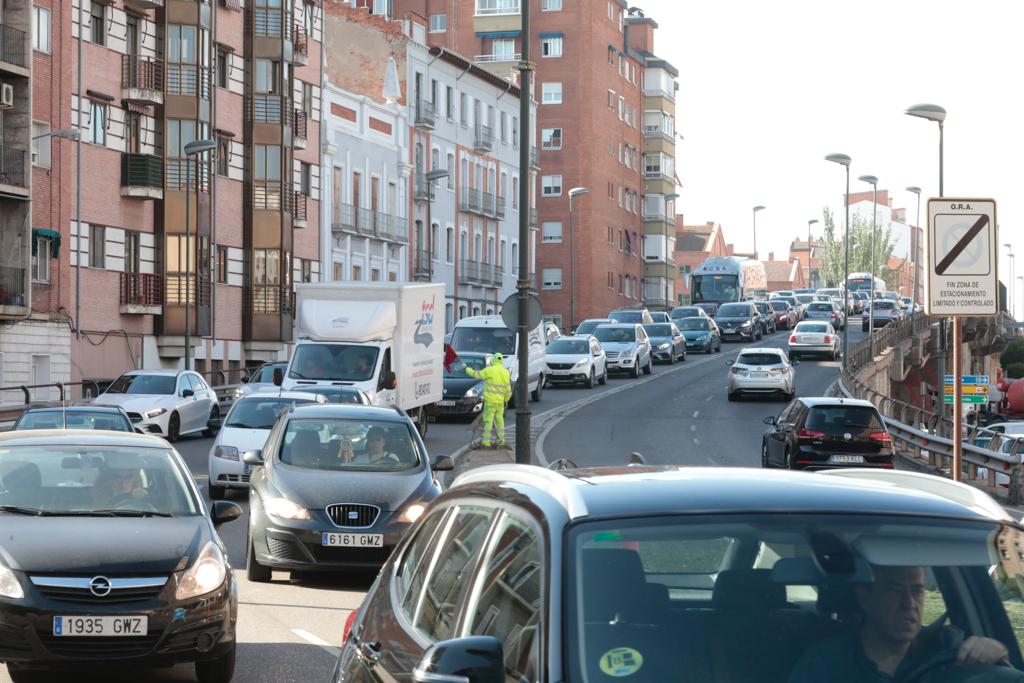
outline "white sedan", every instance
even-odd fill
[[[264,392],[253,392],[235,401],[222,423],[218,420],[213,421],[213,426],[220,428],[208,455],[208,486],[210,498],[215,501],[224,498],[227,488],[248,488],[252,465],[244,464],[242,456],[246,451],[263,449],[269,434],[280,412],[295,403],[327,403],[325,396],[307,392],[285,392],[277,390]]]
[[[788,354],[790,359],[812,355],[823,356],[835,361],[842,353],[840,338],[830,322],[809,320],[798,323],[789,336],[788,345]]]
[[[121,375],[101,394],[92,400],[92,404],[118,406],[125,410],[134,426],[144,433],[163,436],[169,441],[173,442],[183,435],[200,432],[205,436],[212,436],[213,432],[208,423],[211,419],[220,417],[220,411],[216,395],[201,376],[194,371],[170,370],[135,370]]]
[[[548,384],[563,383],[581,383],[591,389],[595,383],[606,384],[608,371],[606,354],[597,339],[591,335],[561,336],[548,346],[546,354],[546,379]]]

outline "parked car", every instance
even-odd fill
[[[653,367],[653,355],[650,341],[641,324],[620,324],[602,325],[595,330],[594,335],[600,343],[606,354],[609,372],[628,372],[635,378],[640,376],[641,371],[645,374],[651,374]]]
[[[685,339],[687,350],[700,350],[707,354],[714,352],[720,352],[722,348],[722,342],[719,330],[715,322],[704,315],[675,320],[677,325]]]
[[[842,352],[840,338],[833,326],[826,320],[820,321],[801,321],[788,337],[788,354],[791,359],[813,355],[821,355],[832,360],[838,359]]]
[[[884,326],[890,323],[899,321],[902,317],[902,313],[897,303],[887,299],[875,299],[862,315],[862,331],[867,332],[869,329],[870,318],[873,318],[873,324],[876,329]]]
[[[668,312],[662,311],[652,311],[650,313],[653,323],[671,323],[671,318]]]
[[[614,324],[620,321],[610,318],[593,318],[582,321],[576,328],[573,334],[577,336],[589,335],[594,333],[598,326],[608,324]]]
[[[207,508],[190,472],[177,452],[164,439],[136,434],[78,430],[12,432],[0,436],[0,525],[0,661],[5,661],[11,680],[18,682],[77,678],[105,665],[137,669],[193,663],[199,683],[228,683],[234,675],[238,586],[216,527],[243,515],[238,504],[221,500]]]
[[[363,405],[372,405],[372,401],[364,391],[356,387],[352,386],[316,385],[310,392],[324,397],[327,403]]]
[[[50,429],[70,429],[103,430],[126,432],[136,431],[124,409],[118,406],[105,406],[73,403],[65,405],[37,405],[28,407],[22,412],[11,431]]]
[[[1009,548],[1022,528],[988,496],[963,484],[919,473],[860,470],[813,473],[716,468],[613,468],[554,472],[531,466],[477,468],[463,475],[427,511],[390,558],[361,604],[345,621],[332,681],[469,681],[476,683],[583,681],[787,681],[802,660],[827,648],[851,659],[865,656],[857,647],[863,608],[857,598],[901,591],[911,616],[900,624],[913,632],[934,621],[926,636],[995,638],[1007,651],[1009,665],[956,665],[956,653],[937,644],[923,655],[928,681],[1017,681],[1022,663],[1018,557]],[[877,598],[872,614],[893,613],[892,599]],[[825,668],[838,666],[835,656],[818,656]],[[838,680],[825,673],[795,680]],[[849,671],[845,680],[871,680]],[[680,624],[693,628],[680,639]]]
[[[910,313],[914,312],[915,306],[913,300],[910,296],[904,296],[900,298],[900,303],[901,307],[905,312]]]
[[[846,317],[841,308],[829,299],[827,302],[821,301],[812,302],[808,305],[805,320],[828,321],[831,325],[837,329],[842,329],[846,323]]]
[[[777,329],[790,329],[795,326],[798,320],[796,311],[791,304],[782,299],[775,299],[769,301]]]
[[[651,315],[647,308],[639,308],[621,309],[610,312],[607,317],[616,320],[620,323],[639,324],[644,324],[653,322]]]
[[[269,582],[273,571],[338,571],[346,569],[380,569],[407,529],[441,491],[433,473],[453,469],[451,458],[440,457],[429,463],[427,451],[412,421],[404,414],[388,408],[341,405],[292,405],[280,414],[263,449],[246,452],[242,461],[252,466],[247,577],[254,582]]]
[[[643,326],[649,337],[655,360],[674,364],[677,360],[686,361],[686,339],[673,321],[667,323],[659,323],[647,324]]]
[[[796,394],[796,383],[795,368],[781,348],[765,348],[747,348],[740,353],[735,362],[729,361],[730,370],[727,385],[727,396],[729,401],[734,401],[745,395],[776,395],[791,401]]]
[[[877,409],[868,401],[842,398],[802,397],[793,401],[776,417],[764,418],[769,428],[764,434],[762,446],[762,467],[782,467],[788,469],[808,469],[866,467],[894,468],[894,457],[891,437]]]
[[[681,306],[673,308],[670,314],[671,319],[674,321],[684,318],[693,317],[709,317],[706,311],[699,306],[693,305]]]
[[[748,302],[722,304],[715,319],[724,341],[734,338],[740,341],[746,340],[754,341],[762,338],[760,315],[752,303]]]
[[[172,443],[181,436],[198,432],[207,437],[213,436],[213,430],[209,427],[210,420],[220,416],[220,408],[215,394],[199,374],[191,371],[171,370],[135,370],[121,375],[101,394],[92,400],[92,404],[120,406],[126,411],[133,425],[146,433],[164,436]]]
[[[602,385],[607,384],[608,370],[608,362],[606,353],[594,335],[577,335],[560,338],[550,345],[547,352],[547,361],[548,371],[546,375],[549,384],[564,383],[582,384],[588,388],[593,388],[596,382]]]
[[[479,371],[483,369],[489,364],[490,354],[470,352],[461,352],[444,371],[443,388],[443,397],[434,410],[436,418],[475,419],[483,410],[483,383],[480,379],[469,376],[466,371],[467,367]]]
[[[773,308],[768,301],[754,301],[753,304],[759,313],[762,330],[762,335],[772,334],[777,331],[777,326]]]
[[[208,492],[211,500],[222,500],[229,489],[249,489],[252,466],[242,461],[242,454],[249,451],[262,449],[279,413],[289,406],[298,403],[326,403],[326,399],[317,393],[279,390],[251,393],[235,401],[225,418],[213,420],[218,433],[208,453]]]
[[[243,396],[253,392],[266,391],[277,389],[288,365],[288,361],[268,362],[261,365],[251,372],[249,378],[246,382],[218,388],[216,392],[222,411],[226,411],[234,401]],[[279,377],[279,383],[274,383],[275,371]]]

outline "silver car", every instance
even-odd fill
[[[653,365],[653,357],[651,343],[647,334],[641,324],[616,324],[612,325],[601,325],[593,333],[606,352],[608,372],[629,372],[634,378],[639,377],[640,373],[651,374]]]
[[[741,352],[735,362],[729,361],[730,371],[728,378],[728,399],[733,402],[746,394],[778,396],[787,401],[793,400],[796,392],[796,384],[795,369],[784,351],[777,348],[748,348]]]
[[[804,321],[798,324],[790,335],[788,342],[789,358],[795,359],[801,356],[820,355],[835,361],[842,353],[840,339],[834,327],[828,321]]]
[[[846,317],[841,307],[830,300],[826,302],[814,302],[808,305],[805,320],[813,320],[826,321],[830,323],[837,329],[842,329],[846,323]]]

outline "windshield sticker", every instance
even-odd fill
[[[608,651],[601,656],[600,665],[602,672],[611,677],[624,677],[633,675],[641,669],[643,664],[643,656],[635,649],[627,647],[620,647]]]
[[[598,532],[593,534],[593,541],[598,543],[611,542],[618,542],[622,540],[622,533],[618,530],[612,530],[608,531]]]

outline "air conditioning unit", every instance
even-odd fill
[[[2,83],[0,86],[0,108],[12,108],[14,105],[14,88],[12,84]]]

